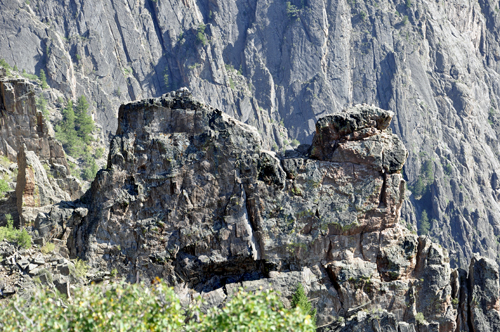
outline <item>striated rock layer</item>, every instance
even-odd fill
[[[188,90],[182,89],[158,98],[129,103],[120,107],[118,130],[111,143],[107,169],[99,172],[90,189],[75,206],[54,206],[50,212],[39,216],[35,222],[39,232],[45,239],[58,238],[67,242],[71,255],[86,259],[98,270],[115,269],[131,281],[163,277],[174,286],[185,305],[198,295],[206,299],[207,306],[221,305],[240,285],[252,289],[272,287],[282,292],[284,301],[288,303],[298,283],[302,283],[318,312],[318,325],[327,330],[347,329],[354,324],[360,328],[375,317],[385,317],[394,329],[422,327],[432,331],[434,325],[441,331],[455,331],[459,312],[468,315],[451,301],[459,295],[458,276],[452,274],[447,253],[440,246],[410,232],[398,222],[405,195],[405,183],[400,172],[408,153],[396,136],[387,129],[394,113],[370,106],[357,105],[336,116],[322,118],[317,125],[317,132],[309,153],[298,149],[293,158],[279,159],[272,152],[264,150],[257,130],[193,99]],[[415,320],[420,312],[426,318],[418,325]]]

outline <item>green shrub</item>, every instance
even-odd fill
[[[78,135],[84,143],[88,143],[92,140],[90,135],[94,128],[94,122],[91,117],[88,113],[88,109],[89,105],[85,96],[81,95],[78,99],[77,104],[75,108],[75,129]]]
[[[431,160],[428,160],[424,162],[423,169],[423,173],[425,177],[426,181],[428,185],[432,184],[434,181],[434,175],[433,168],[433,164]]]
[[[30,248],[31,246],[31,237],[28,233],[24,227],[19,233],[17,241],[18,245],[24,248]]]
[[[46,99],[42,96],[40,96],[40,97],[36,99],[36,104],[37,108],[41,111],[45,119],[48,120],[50,115],[48,110],[47,107],[47,103]]]
[[[297,286],[296,292],[293,295],[291,305],[294,308],[299,308],[305,313],[309,314],[311,317],[312,322],[315,326],[316,318],[316,309],[312,308],[312,306],[308,299],[303,286],[300,282]]]
[[[55,128],[56,138],[62,142],[65,152],[75,158],[83,158],[85,164],[79,169],[72,168],[72,174],[80,179],[82,177],[86,180],[93,180],[98,170],[98,167],[95,161],[96,155],[92,155],[92,150],[89,144],[93,141],[91,134],[95,127],[94,122],[88,112],[89,104],[85,96],[80,96],[77,101],[76,106],[70,100],[63,110],[63,120],[58,123]],[[96,150],[96,154],[100,152]]]
[[[9,185],[7,181],[5,179],[1,178],[0,179],[0,198],[3,198],[5,195],[5,193],[11,190]]]
[[[77,258],[74,262],[74,266],[72,266],[70,267],[70,271],[73,276],[77,278],[81,278],[86,277],[89,267],[85,261],[78,259]]]
[[[28,74],[25,69],[23,69],[22,74],[22,76],[31,80],[38,81],[39,79],[39,77],[37,75],[33,74]]]
[[[297,139],[293,139],[291,143],[292,146],[296,147],[300,145],[300,143]]]
[[[42,89],[45,89],[49,87],[46,80],[46,76],[44,71],[42,68],[40,71],[40,75],[41,85]]]
[[[418,323],[423,325],[424,324],[426,323],[425,317],[424,317],[423,313],[420,312],[415,315],[415,319]]]
[[[189,308],[187,312],[182,309],[180,302],[172,289],[162,282],[157,282],[150,288],[140,284],[128,284],[122,282],[104,286],[91,286],[75,291],[72,299],[61,299],[53,292],[43,289],[36,290],[28,300],[16,295],[9,301],[0,302],[0,330],[9,331],[92,331],[100,332],[125,331],[270,331],[315,331],[310,315],[304,314],[300,308],[288,310],[284,308],[275,292],[271,291],[248,293],[240,290],[223,309],[215,308],[204,314],[197,305]],[[196,314],[199,319],[194,318]]]
[[[31,247],[31,237],[25,229],[20,230],[13,228],[13,219],[10,214],[6,214],[5,216],[7,220],[7,227],[0,227],[0,241],[6,240],[12,242],[16,242],[19,246],[27,249]]]
[[[250,332],[265,331],[315,331],[313,320],[311,316],[298,307],[289,310],[285,309],[279,298],[278,294],[270,290],[254,293],[245,292],[241,288],[223,309],[216,308],[210,309],[206,315],[200,313],[201,321],[191,323],[186,329],[186,331],[246,331]]]
[[[55,244],[50,242],[48,242],[41,248],[41,252],[44,254],[47,254],[54,251],[55,247]]]
[[[12,68],[4,59],[0,59],[0,66],[4,67],[6,70],[7,77],[8,76],[12,75],[11,74],[10,70],[12,70]]]
[[[297,19],[299,16],[300,10],[294,5],[290,3],[292,2],[287,1],[286,4],[286,10],[287,16],[291,19]]]
[[[202,24],[197,28],[196,41],[199,44],[207,45],[207,40],[205,34],[205,30],[206,26],[203,24]]]
[[[2,304],[3,308],[0,313],[0,326],[2,330],[9,331],[138,331],[180,331],[184,323],[184,315],[180,303],[172,289],[161,283],[150,289],[142,285],[118,283],[110,289],[95,286],[82,289],[76,292],[74,299],[63,305],[63,301],[51,292],[44,290],[40,290],[33,294],[30,300],[31,304],[20,297],[16,297],[7,304]]]
[[[428,215],[426,210],[423,210],[421,215],[420,222],[420,231],[421,235],[427,235],[430,229],[430,225]]]

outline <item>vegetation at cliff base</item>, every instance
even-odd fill
[[[10,189],[10,187],[8,183],[4,178],[0,178],[0,198],[1,198],[5,197],[5,193],[9,191]]]
[[[213,308],[204,313],[198,304],[183,309],[173,289],[159,280],[151,288],[141,284],[129,284],[122,282],[102,286],[94,285],[77,290],[73,298],[67,299],[52,291],[44,289],[35,291],[28,300],[19,295],[0,305],[0,329],[6,331],[182,331],[311,331],[315,331],[311,316],[298,307],[290,310],[283,307],[276,292],[270,290],[253,293],[246,292],[240,289],[223,308]]]
[[[67,103],[66,107],[62,110],[63,119],[55,126],[56,138],[61,141],[67,154],[75,158],[82,158],[84,162],[84,166],[81,170],[81,174],[75,175],[81,175],[85,180],[92,180],[98,171],[98,167],[95,161],[96,157],[93,153],[90,144],[93,140],[91,134],[94,128],[94,122],[88,112],[89,105],[85,96],[79,97],[75,106],[71,100]]]
[[[9,214],[5,215],[7,222],[7,227],[0,227],[0,241],[3,241],[5,239],[12,242],[16,242],[19,246],[26,249],[31,247],[31,237],[28,233],[24,228],[20,230],[13,228],[13,217]]]

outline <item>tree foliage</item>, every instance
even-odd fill
[[[151,288],[143,285],[120,283],[104,286],[89,286],[75,291],[73,299],[63,299],[53,292],[43,289],[35,291],[28,300],[16,296],[9,301],[0,303],[0,330],[11,331],[103,331],[107,332],[118,331],[267,331],[315,331],[310,315],[303,312],[299,307],[289,310],[285,309],[274,291],[248,293],[241,290],[221,309],[215,308],[203,313],[198,305],[192,306],[186,310],[182,308],[179,300],[172,289],[162,282],[157,282]]]
[[[49,87],[46,80],[46,76],[44,71],[42,68],[40,71],[40,76],[39,76],[41,83],[42,90],[43,89],[45,89]]]
[[[426,210],[423,210],[421,215],[420,222],[420,231],[421,235],[427,235],[430,229],[430,224],[427,212]]]
[[[297,286],[296,292],[293,295],[291,304],[293,308],[299,307],[302,311],[309,314],[312,318],[313,323],[315,324],[316,318],[316,309],[314,309],[309,301],[303,286],[300,282]]]
[[[11,189],[8,183],[5,179],[1,178],[0,179],[0,198],[2,198],[4,197],[6,192],[10,191]]]
[[[205,34],[205,30],[206,26],[204,24],[200,24],[197,29],[196,40],[197,43],[205,45],[207,44],[207,40]]]
[[[16,242],[19,246],[27,249],[31,247],[31,237],[24,228],[20,230],[13,228],[13,217],[9,214],[5,215],[7,222],[7,227],[0,227],[0,241],[6,240],[12,242]]]
[[[11,74],[10,70],[12,70],[12,68],[5,60],[0,58],[0,66],[4,67],[6,71],[6,75],[8,76],[12,75]]]
[[[78,98],[75,106],[71,100],[67,104],[62,111],[63,119],[55,126],[56,138],[62,142],[66,153],[75,158],[83,158],[84,166],[78,174],[86,180],[92,180],[98,171],[98,167],[95,161],[96,157],[93,152],[90,144],[93,140],[91,134],[94,129],[94,122],[88,112],[89,103],[84,95]]]
[[[91,116],[88,113],[88,109],[89,105],[85,96],[81,96],[78,100],[75,109],[75,129],[78,135],[85,143],[90,143],[91,139],[90,133],[94,130],[94,123]]]

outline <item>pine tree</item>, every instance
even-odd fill
[[[75,128],[75,115],[73,107],[73,102],[70,100],[67,105],[62,111],[63,117],[62,123],[57,127],[57,138],[61,140],[65,146],[66,150],[70,155],[75,156],[77,149],[78,137]]]
[[[41,85],[42,89],[45,89],[49,87],[46,80],[46,76],[44,71],[42,68],[40,71],[40,79],[42,83]]]
[[[78,100],[75,109],[75,126],[79,136],[85,143],[89,143],[91,139],[90,135],[94,128],[94,123],[91,116],[87,113],[89,105],[85,96],[82,95]]]
[[[315,324],[316,318],[316,309],[313,309],[311,304],[308,299],[303,286],[300,282],[297,286],[296,292],[293,294],[292,299],[291,306],[295,308],[296,307],[297,307],[301,308],[303,312],[308,314],[312,316],[312,320]]]
[[[420,231],[422,235],[427,235],[430,229],[430,225],[427,212],[426,210],[423,210],[421,215],[420,224]]]

